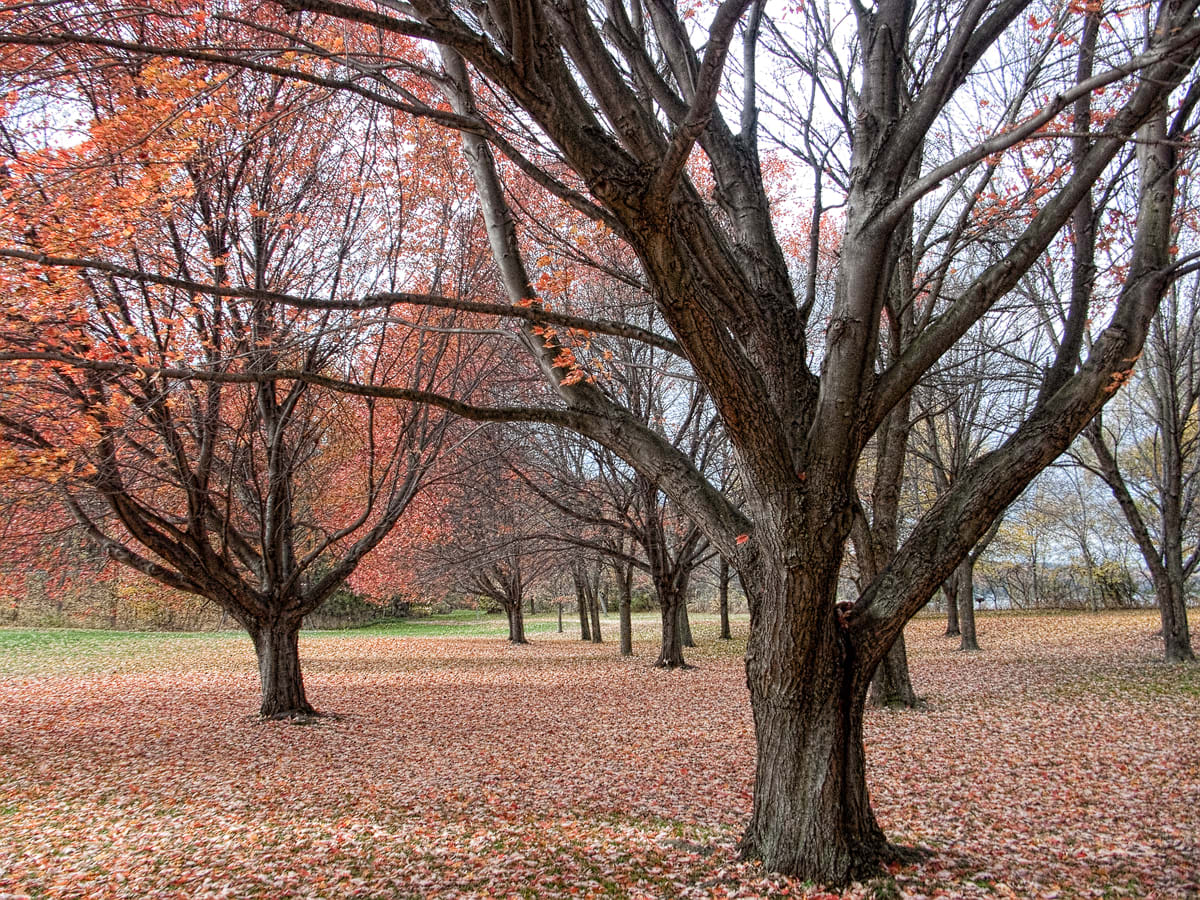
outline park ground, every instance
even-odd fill
[[[735,854],[740,825],[748,816],[754,749],[739,641],[715,642],[715,621],[698,616],[694,671],[653,670],[655,622],[638,619],[634,659],[617,657],[613,620],[602,645],[583,644],[544,618],[530,623],[530,646],[507,645],[500,621],[468,617],[339,632],[307,632],[300,644],[310,701],[329,716],[307,725],[257,721],[257,678],[249,638],[231,633],[186,635],[0,630],[0,897],[104,898],[677,897],[831,896],[769,874]],[[980,616],[981,654],[961,654],[936,618],[917,618],[907,631],[915,683],[928,705],[918,712],[869,711],[866,727],[872,796],[881,822],[891,839],[927,849],[927,857],[847,890],[854,897],[1200,898],[1200,670],[1159,663],[1155,613]]]

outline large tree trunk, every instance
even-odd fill
[[[844,884],[876,868],[889,847],[872,813],[866,785],[862,734],[863,712],[869,678],[854,661],[834,610],[832,580],[819,571],[760,572],[742,580],[750,592],[752,625],[746,663],[757,742],[757,763],[752,814],[743,839],[743,854],[761,860],[768,871],[791,872],[821,883]],[[813,605],[803,597],[814,590],[829,597],[813,618]],[[806,621],[805,629],[794,628],[796,621]],[[769,591],[783,597],[763,597]]]
[[[966,651],[976,651],[980,649],[977,640],[975,623],[974,586],[973,580],[974,560],[968,555],[959,565],[955,577],[957,584],[957,601],[959,622],[961,633],[960,649]]]
[[[505,605],[509,629],[508,640],[515,644],[524,644],[528,643],[525,633],[524,622],[524,611],[523,604],[519,598],[515,602],[511,602]]]
[[[720,562],[719,579],[719,600],[720,630],[719,639],[730,640],[731,636],[729,613],[729,597],[730,569],[728,563],[723,557]]]
[[[1165,649],[1165,659],[1167,663],[1189,662],[1197,658],[1191,645],[1184,594],[1181,584],[1171,579],[1156,585],[1156,598],[1159,606]]]
[[[920,704],[912,685],[903,633],[901,633],[877,668],[872,681],[870,700],[872,705],[882,707],[897,707],[914,708]]]
[[[681,594],[661,585],[658,589],[662,627],[660,654],[655,663],[656,667],[672,669],[687,667],[682,652],[682,646],[679,624],[680,620],[678,608],[683,600]]]
[[[301,671],[298,651],[299,621],[285,620],[267,623],[250,631],[258,661],[261,689],[260,715],[271,720],[315,715],[315,711],[306,698]]]

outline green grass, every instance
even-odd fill
[[[77,674],[122,671],[140,668],[160,655],[193,652],[208,652],[231,640],[233,632],[134,632],[76,629],[0,629],[0,675],[35,674]]]
[[[0,676],[108,673],[146,670],[168,655],[187,658],[210,665],[242,667],[251,651],[246,635],[237,629],[217,632],[141,632],[56,628],[0,628]],[[400,619],[354,628],[330,630],[304,630],[301,638],[306,642],[357,636],[412,638],[462,638],[503,639],[507,634],[507,619],[501,614],[486,614],[471,610],[459,610],[417,619]],[[707,659],[738,657],[745,651],[745,616],[735,619],[735,641],[716,641],[717,616],[692,612],[692,626],[701,647],[684,652],[689,661],[700,663]],[[558,617],[553,610],[525,616],[525,630],[531,642],[557,635]],[[634,640],[652,640],[658,637],[660,622],[657,611],[633,614]],[[616,644],[619,624],[615,610],[600,619],[605,643]],[[578,612],[564,609],[563,639],[579,639]]]

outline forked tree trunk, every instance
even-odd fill
[[[683,598],[678,606],[678,615],[679,619],[678,626],[681,645],[685,648],[695,648],[696,644],[691,630],[686,598]]]
[[[875,869],[890,850],[871,809],[866,785],[862,725],[869,676],[854,661],[834,612],[834,584],[822,584],[820,572],[758,572],[755,585],[743,576],[752,603],[752,627],[746,661],[757,744],[757,761],[752,815],[743,838],[743,855],[761,860],[767,870],[796,873],[819,883],[844,884]],[[815,622],[803,596],[812,590],[830,598]],[[803,619],[809,624],[802,630],[791,624]],[[767,592],[784,595],[768,598]]]
[[[719,639],[726,640],[731,640],[731,634],[729,614],[729,598],[730,568],[728,562],[722,558],[720,562],[719,577],[719,600],[720,630]]]
[[[894,708],[898,707],[911,708],[918,706],[919,702],[912,685],[903,633],[902,631],[884,658],[880,663],[872,680],[870,703],[875,706]]]
[[[966,651],[978,651],[980,648],[977,641],[975,621],[973,572],[975,562],[969,555],[959,565],[956,576],[958,595],[958,612],[961,635],[960,649]]]
[[[306,698],[301,671],[298,650],[300,621],[285,621],[268,623],[250,631],[258,661],[261,689],[260,715],[270,720],[315,715],[315,711]]]

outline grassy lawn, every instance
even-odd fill
[[[634,659],[616,655],[616,616],[605,619],[605,644],[582,644],[576,618],[538,615],[529,621],[530,646],[508,646],[503,617],[460,614],[342,631],[305,631],[300,646],[311,701],[330,716],[309,727],[257,721],[256,673],[249,638],[237,633],[153,634],[88,631],[0,631],[0,898],[419,897],[729,897],[827,895],[771,875],[735,853],[740,826],[748,815],[754,748],[741,659],[746,622],[736,621],[741,640],[717,642],[715,616],[694,615],[694,671],[655,671],[657,616],[636,616]],[[869,711],[867,723],[869,774],[877,814],[891,838],[928,849],[929,858],[846,891],[852,897],[1195,897],[1200,890],[1200,680],[1197,669],[1160,664],[1154,613],[1034,615],[981,614],[981,654],[960,654],[936,617],[917,619],[907,630],[915,682],[928,704],[921,712]]]

